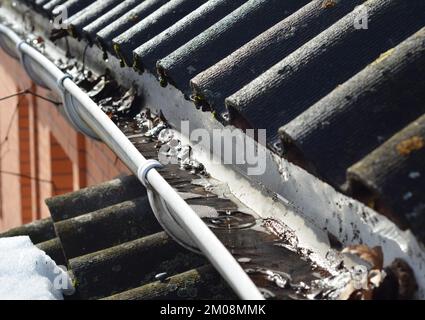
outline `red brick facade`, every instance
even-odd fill
[[[0,232],[16,226],[49,216],[48,210],[44,203],[44,199],[56,195],[79,189],[89,185],[93,185],[113,178],[121,174],[129,174],[128,170],[109,148],[102,143],[91,140],[76,132],[61,115],[54,104],[31,95],[26,94],[0,101]],[[53,100],[58,100],[50,92],[33,84],[19,64],[0,50],[0,99],[9,95],[28,89],[40,95],[48,97]]]

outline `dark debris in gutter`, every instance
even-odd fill
[[[206,221],[236,257],[268,298],[319,299],[352,299],[411,298],[416,286],[411,269],[402,260],[395,260],[391,266],[384,269],[379,256],[379,248],[372,249],[362,246],[348,248],[342,252],[361,257],[364,262],[357,265],[367,268],[355,269],[344,265],[344,259],[338,259],[336,274],[330,276],[327,270],[320,270],[309,258],[309,253],[297,247],[297,240],[291,231],[275,221],[262,221],[240,211],[224,199],[215,196],[193,184],[194,178],[204,178],[208,176],[201,164],[188,157],[179,159],[179,165],[167,167],[162,173],[179,192],[196,194],[198,198],[188,199],[191,203],[204,199],[212,208],[216,207],[216,216],[204,217]],[[151,248],[161,250],[172,242],[164,233],[150,233],[130,244],[127,239],[109,243],[106,247],[71,254],[72,250],[66,247],[75,245],[72,241],[66,245],[65,235],[73,237],[73,224],[86,223],[85,217],[79,219],[78,215],[63,221],[53,219],[58,238],[47,239],[40,246],[67,262],[76,278],[81,298],[105,298],[109,297],[134,298],[158,297],[139,285],[155,280],[159,293],[166,273],[174,283],[181,284],[179,276],[184,275],[205,285],[201,280],[203,272],[179,269],[183,259],[172,257],[178,265],[171,263],[165,258],[154,263],[171,265],[171,271],[164,271],[156,264],[154,270],[145,270],[135,278],[129,275],[143,257]],[[159,145],[171,141],[159,141],[159,134],[168,127],[166,121],[152,115],[145,109],[144,116],[139,116],[143,100],[135,86],[129,89],[121,88],[107,71],[98,77],[73,60],[56,62],[61,70],[72,75],[74,80],[131,139],[138,149],[149,158],[157,158]],[[237,103],[229,106],[233,110],[237,110],[238,115],[253,122],[260,121],[255,112],[248,112],[253,104],[258,109],[253,97],[250,101],[236,99]],[[397,44],[418,27],[417,19],[413,19],[407,31],[401,34],[388,31],[388,37],[395,36]],[[192,98],[196,105],[205,111],[211,111],[211,104],[202,94],[193,94]],[[285,76],[295,79],[301,72],[291,74],[293,70],[284,69],[275,76],[271,73],[267,75],[277,83]],[[180,70],[183,66],[171,59],[171,67],[162,72],[170,83],[175,83],[170,77],[170,70]],[[178,140],[176,145],[170,145],[171,152],[178,148],[177,154],[185,154],[185,148]],[[44,51],[43,38],[28,40],[39,49]],[[182,86],[187,89],[190,78],[186,73],[179,74],[185,82]],[[260,102],[264,105],[281,96],[270,95]],[[110,270],[91,269],[93,264],[108,266]],[[261,97],[280,88],[266,87]],[[395,7],[382,7],[391,14],[396,14]],[[335,6],[328,1],[322,8],[329,10]],[[121,203],[116,203],[113,212],[120,212]],[[409,154],[423,148],[412,148],[408,144]],[[308,107],[299,112],[308,117]],[[360,280],[355,277],[358,270],[364,277]],[[246,6],[246,10],[258,10],[262,8]],[[313,67],[319,62],[313,59],[308,66]],[[121,275],[112,281],[110,276],[115,273]],[[326,38],[326,33],[315,40],[321,44],[321,38]],[[361,70],[354,69],[345,79]],[[327,99],[332,99],[338,94],[333,92]],[[282,124],[282,119],[269,114]],[[93,211],[101,218],[102,212]],[[130,39],[122,38],[132,46]],[[203,50],[201,41],[197,49]],[[127,57],[132,55],[128,52],[123,52]],[[117,264],[115,258],[123,259]],[[60,37],[66,34],[58,34],[53,37]],[[374,50],[380,50],[379,43]],[[185,56],[185,50],[178,53]],[[99,280],[103,275],[105,282]],[[168,250],[164,250],[164,254],[169,254]],[[260,34],[260,29],[253,37]],[[210,282],[205,286],[211,288]],[[237,94],[244,96],[242,91]],[[62,249],[65,254],[61,257]],[[199,270],[206,270],[208,266]]]

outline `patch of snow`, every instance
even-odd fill
[[[72,294],[74,291],[70,278],[66,271],[56,265],[56,264],[46,253],[39,249],[33,244],[28,236],[20,236],[22,237],[0,238],[0,300],[63,300],[63,294]]]

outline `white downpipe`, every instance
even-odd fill
[[[75,126],[78,121],[77,125],[84,127],[81,131],[85,132],[88,128],[101,140],[110,147],[132,172],[138,176],[142,183],[147,184],[148,190],[163,199],[172,212],[173,218],[209,260],[241,299],[250,300],[264,300],[262,294],[230,253],[213,233],[191,208],[163,178],[154,168],[149,168],[145,177],[139,175],[139,170],[145,166],[148,162],[121,131],[97,105],[70,79],[49,60],[34,48],[25,42],[9,28],[0,24],[0,34],[4,35],[0,39],[0,44],[6,46],[5,51],[16,57],[20,57],[25,69],[30,71],[43,84],[56,92],[61,92],[64,98],[65,107],[68,108],[64,97],[71,97],[73,104],[72,108],[77,112],[80,119],[71,123]],[[15,55],[7,42],[12,43],[15,48]]]

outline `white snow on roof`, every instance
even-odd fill
[[[73,290],[71,280],[66,271],[57,266],[53,260],[31,242],[30,238],[26,236],[20,237],[0,238],[0,300],[63,300],[63,294],[72,294]]]

